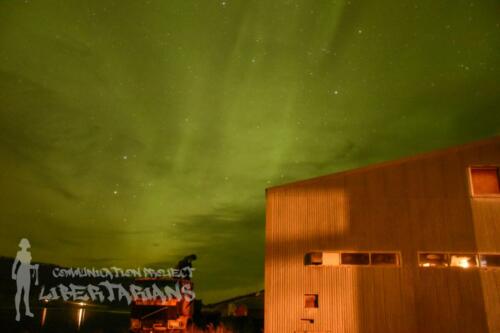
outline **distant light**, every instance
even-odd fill
[[[42,328],[45,324],[47,312],[47,308],[45,307],[43,307],[42,314],[41,323]]]
[[[77,324],[78,330],[79,330],[83,321],[84,317],[85,310],[82,308],[81,307],[78,311],[77,316]],[[86,304],[84,303],[79,303],[82,304]]]

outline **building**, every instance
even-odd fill
[[[198,327],[202,328],[212,327],[212,329],[202,331],[205,332],[262,332],[263,328],[264,302],[264,290],[235,297],[211,304],[205,305],[201,308],[201,312],[196,313],[196,305],[194,318]]]
[[[313,332],[317,333],[358,332],[430,333],[457,332],[465,333],[500,332],[500,137],[418,156],[270,188],[266,194],[265,333]]]
[[[205,312],[219,313],[221,317],[249,317],[259,319],[262,321],[264,313],[263,309],[264,297],[264,291],[262,290],[257,292],[235,297],[205,306]]]

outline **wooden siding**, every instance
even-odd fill
[[[480,198],[471,197],[468,179],[468,166],[473,165],[500,165],[500,136],[486,141],[422,156],[267,189],[266,218],[265,310],[265,333],[306,332],[393,332],[397,333],[468,332],[500,332],[500,270],[491,270],[448,268],[418,268],[417,251],[500,252],[500,197]],[[305,253],[316,250],[401,251],[402,267],[306,267],[303,263]],[[304,294],[319,294],[319,309],[304,308]],[[313,319],[313,323],[300,319]]]

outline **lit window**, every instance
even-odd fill
[[[473,195],[500,195],[500,184],[499,167],[471,167],[470,172],[472,192]]]
[[[307,266],[338,266],[340,263],[340,254],[337,252],[313,252],[305,254],[304,263]]]
[[[321,252],[313,252],[305,254],[304,263],[306,265],[322,265],[323,261],[323,253]]]
[[[318,303],[318,295],[316,294],[306,294],[304,295],[305,303],[305,308],[318,308],[319,304]]]
[[[476,255],[472,254],[450,254],[450,266],[453,267],[470,268],[477,267],[477,260]]]
[[[424,267],[444,267],[448,266],[448,257],[446,253],[419,253],[419,266]]]
[[[481,267],[486,268],[500,268],[500,254],[480,254],[479,256],[479,260]]]
[[[342,252],[341,255],[341,264],[344,265],[369,265],[370,263],[370,257],[368,253],[348,252]]]
[[[340,254],[337,252],[323,252],[323,265],[328,266],[338,266],[340,263]]]
[[[380,252],[382,253],[373,252],[375,253],[371,253],[371,263],[372,265],[383,266],[399,266],[399,255],[396,253],[388,253]]]

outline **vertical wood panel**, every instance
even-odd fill
[[[470,198],[466,170],[471,164],[500,164],[500,138],[496,138],[486,141],[422,156],[268,189],[266,195],[265,331],[269,333],[302,332],[426,332],[500,332],[500,272],[491,270],[425,269],[417,267],[417,251],[431,251],[500,252],[500,200]],[[304,267],[303,262],[304,253],[313,250],[401,250],[403,266],[399,268],[377,267]],[[305,293],[319,294],[319,309],[304,309]],[[313,325],[300,319],[314,319]]]

